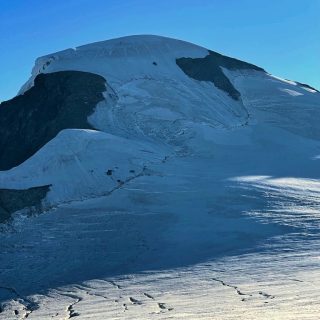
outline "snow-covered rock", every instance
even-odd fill
[[[43,94],[43,108],[50,111],[58,97],[69,111],[68,115],[56,111],[41,124],[43,129],[58,133],[51,139],[37,139],[39,146],[25,161],[0,173],[0,189],[25,190],[36,187],[51,186],[41,202],[45,213],[29,217],[27,211],[16,212],[11,222],[1,228],[0,319],[15,319],[26,316],[30,319],[68,319],[74,317],[81,319],[213,319],[317,319],[316,309],[320,302],[317,292],[319,280],[320,217],[319,150],[320,93],[309,86],[270,75],[261,68],[235,59],[226,57],[190,43],[157,36],[132,36],[90,44],[38,58],[30,78],[22,88],[18,98],[24,121],[18,121],[20,128],[32,136],[29,124],[33,119],[31,90],[36,93],[39,74],[42,80],[83,78],[82,82],[72,87],[72,98],[61,95],[71,89],[64,82],[54,85],[55,95]],[[84,88],[90,78],[91,89],[79,96],[76,88]],[[79,122],[78,105],[86,112]],[[25,110],[23,101],[27,96],[31,102]],[[22,140],[27,151],[31,142]],[[7,210],[0,197],[0,209]],[[71,127],[65,118],[74,120]],[[17,106],[15,100],[6,105]]]

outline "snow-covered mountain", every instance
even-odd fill
[[[317,251],[319,247],[319,205],[320,93],[310,86],[270,75],[262,68],[183,41],[157,36],[131,36],[91,44],[51,54],[37,59],[30,78],[15,98],[0,104],[0,222],[4,222],[1,235],[0,318],[63,319],[74,317],[81,319],[130,319],[205,318],[234,319],[235,313],[239,319],[316,319],[316,305],[320,302],[315,290],[305,291],[304,281],[319,282]],[[306,273],[299,268],[303,256]],[[213,307],[210,301],[224,301]]]

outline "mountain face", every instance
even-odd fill
[[[174,307],[187,289],[191,296],[200,290],[213,290],[222,285],[245,297],[233,303],[241,315],[243,301],[250,300],[251,304],[244,309],[254,318],[255,307],[263,302],[273,302],[278,313],[286,314],[288,292],[292,292],[304,281],[318,282],[319,276],[311,267],[319,247],[319,175],[318,164],[320,145],[320,93],[308,85],[275,77],[259,67],[186,42],[157,36],[130,36],[91,44],[51,54],[37,59],[30,78],[14,98],[0,104],[0,223],[4,222],[0,240],[4,247],[0,254],[3,272],[0,276],[0,319],[8,319],[13,309],[35,319],[49,319],[55,314],[70,318],[75,314],[86,316],[97,309],[94,319],[114,318],[117,312],[125,312],[128,319],[143,318],[141,313],[155,305],[157,317],[165,319],[170,313],[182,318],[186,306]],[[306,292],[290,300],[290,311],[307,299],[310,307],[300,316],[310,319],[318,298],[314,291]],[[259,279],[263,275],[267,286],[274,284],[278,300],[253,281],[249,284],[247,279]],[[277,285],[284,262],[288,279],[302,278],[301,282],[288,282],[283,290]],[[136,289],[134,280],[126,280],[123,275],[135,275],[144,289],[162,287],[155,295]],[[206,300],[202,302],[210,314],[231,312],[226,302],[219,310]],[[248,294],[242,292],[230,277],[231,273],[243,285],[247,286]],[[182,269],[187,283],[193,284],[186,289],[177,279]],[[99,296],[116,304],[115,309],[96,301]],[[302,255],[308,272],[297,275]],[[260,266],[267,268],[276,278],[268,278]],[[277,263],[271,264],[273,252],[280,252]],[[200,313],[194,307],[188,314],[191,319]],[[176,300],[164,295],[169,289],[177,296]],[[140,272],[158,270],[149,278]],[[89,305],[94,300],[96,308],[81,306],[82,301]],[[200,301],[195,298],[187,303],[199,305]],[[127,293],[118,282],[131,289]],[[266,310],[265,319],[274,315]],[[233,267],[238,258],[239,270]],[[226,301],[230,301],[228,293],[224,293]],[[82,311],[75,312],[76,303]]]
[[[61,146],[54,143],[56,136],[65,129],[91,129],[110,134],[115,137],[150,143],[157,149],[166,145],[167,153],[204,154],[210,155],[216,130],[230,132],[241,127],[245,130],[264,127],[281,128],[293,133],[313,139],[319,138],[318,120],[320,120],[319,103],[319,93],[306,85],[276,78],[268,74],[261,68],[205,49],[186,42],[156,36],[134,36],[91,44],[42,57],[37,60],[30,79],[23,87],[18,96],[0,105],[0,146],[3,151],[0,157],[0,170],[9,170],[1,173],[0,188],[17,189],[52,185],[50,204],[79,199],[88,194],[88,177],[69,181],[67,195],[60,194],[67,181],[57,178],[62,175],[52,164],[39,158],[43,148],[51,139],[55,147],[52,156],[59,162],[71,155],[65,155],[67,140]],[[71,157],[67,162],[74,162],[71,166],[79,169],[79,176],[94,169],[86,166],[80,170],[76,157]],[[98,183],[93,192],[90,186],[90,193],[99,194],[102,188]],[[69,131],[68,137],[72,140],[79,133]],[[71,190],[80,188],[71,199]],[[98,170],[105,171],[110,170],[98,160],[104,168]],[[58,170],[66,170],[62,163]],[[86,152],[80,146],[79,153]],[[108,180],[103,184],[110,186]],[[129,159],[135,154],[128,154]]]

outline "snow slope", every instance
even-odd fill
[[[65,129],[27,160],[15,168],[0,172],[0,189],[23,189],[50,184],[50,190],[43,202],[44,213],[30,217],[27,210],[15,213],[13,221],[1,227],[0,240],[0,319],[169,319],[316,319],[319,303],[320,194],[319,153],[320,93],[297,82],[281,79],[259,70],[220,67],[223,73],[240,94],[238,101],[211,82],[192,79],[175,63],[178,58],[203,58],[210,54],[208,50],[186,42],[157,36],[132,36],[91,44],[38,58],[31,77],[21,90],[21,94],[30,88],[37,74],[69,70],[84,71],[98,74],[106,79],[105,100],[98,103],[88,120],[92,129]]]
[[[126,139],[95,130],[75,129],[67,129],[62,131],[52,140],[42,148],[32,157],[19,166],[8,171],[1,180],[1,184],[10,189],[26,189],[34,186],[45,185],[52,185],[47,201],[51,205],[74,200],[78,200],[102,195],[109,192],[127,180],[141,174],[148,163],[161,161],[165,156],[165,152],[150,144]],[[111,176],[106,173],[111,170]]]

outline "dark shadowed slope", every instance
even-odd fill
[[[35,79],[34,86],[22,95],[16,97],[0,104],[0,150],[6,150],[0,153],[0,170],[7,170],[22,163],[36,152],[58,133],[65,128],[92,128],[87,121],[87,116],[92,113],[94,108],[98,102],[104,99],[102,94],[105,90],[105,79],[98,75],[86,72],[72,71],[65,71],[46,74],[40,74]]]
[[[232,58],[222,55],[213,51],[209,51],[209,55],[203,58],[182,58],[176,59],[177,65],[190,77],[200,81],[208,81],[213,82],[216,87],[224,91],[230,95],[233,99],[237,100],[240,98],[240,94],[232,84],[228,78],[223,72],[222,67],[231,70],[240,70],[244,69],[260,71],[265,72],[263,69],[252,64],[248,63]]]
[[[49,190],[50,186],[41,186],[39,187],[35,187],[23,190],[5,189],[0,189],[0,223],[3,223],[11,217],[11,214],[26,207],[33,207],[36,209],[41,205],[41,201],[45,198]]]

